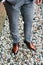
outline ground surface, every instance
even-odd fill
[[[1,33],[3,26],[5,20],[6,14],[4,6],[0,1],[0,33]]]
[[[42,9],[40,9],[40,7],[35,5],[36,8],[35,9],[34,18],[32,26],[32,40],[35,44],[37,48],[37,51],[35,52],[34,53],[31,49],[31,51],[28,49],[23,41],[24,37],[23,31],[23,27],[24,21],[23,23],[22,18],[20,15],[19,22],[19,30],[21,38],[20,40],[20,44],[19,53],[16,55],[15,55],[11,52],[12,48],[12,41],[13,41],[10,34],[9,25],[8,19],[5,20],[5,23],[3,27],[2,34],[0,38],[0,65],[41,65],[41,63],[43,63],[43,25],[42,12],[41,14]],[[21,22],[22,22],[22,23],[21,24]],[[42,65],[43,65],[43,64],[42,64]]]

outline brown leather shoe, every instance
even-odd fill
[[[17,54],[19,49],[19,43],[15,43],[13,44],[12,53]]]
[[[32,50],[36,52],[36,47],[31,41],[31,43],[27,41],[24,40],[24,44],[25,42],[27,46],[30,50]]]

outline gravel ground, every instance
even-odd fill
[[[9,22],[8,18],[6,18],[5,23],[3,27],[2,33],[0,39],[0,65],[43,65],[43,25],[42,12],[42,8],[40,8],[40,6],[35,5],[35,9],[33,22],[32,27],[32,35],[31,40],[32,38],[33,44],[34,42],[37,48],[37,51],[35,52],[31,50],[28,49],[23,41],[24,37],[23,30],[23,25],[24,23],[21,16],[20,15],[19,22],[19,32],[21,37],[20,42],[20,46],[19,51],[17,55],[14,55],[11,50],[12,50],[12,42],[13,42],[12,38],[10,34],[9,25],[9,24],[8,20]]]

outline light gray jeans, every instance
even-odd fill
[[[24,27],[24,39],[29,42],[30,40],[31,42],[31,38],[32,30],[31,32],[32,28],[33,17],[34,9],[34,0],[33,1],[31,0],[9,0],[7,1],[11,3],[12,4],[6,3],[5,6],[6,10],[9,20],[10,31],[12,36],[12,38],[14,42],[14,43],[18,43],[20,40],[19,32],[18,27],[18,21],[20,13],[21,12],[22,17],[23,15]]]

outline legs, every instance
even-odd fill
[[[31,31],[32,27],[33,15],[34,9],[34,5],[33,1],[31,2],[26,4],[26,2],[21,8],[21,12],[23,17],[24,23],[24,34],[25,40],[30,41],[31,41],[31,36],[32,32]],[[12,6],[7,3],[6,5],[6,9],[9,20],[10,29],[12,36],[13,40],[15,43],[19,42],[19,36],[18,25],[18,21],[20,10],[19,6],[18,9],[16,5],[16,8],[14,5]]]
[[[7,3],[6,4],[5,6],[6,10],[9,20],[10,30],[14,43],[18,43],[19,41],[19,36],[18,25],[18,21],[20,10],[19,8],[17,9],[14,8],[14,5],[13,7]]]
[[[18,7],[17,6],[15,7],[14,5],[12,6],[7,3],[5,6],[6,7],[6,11],[9,19],[10,31],[11,32],[14,43],[18,43],[19,42],[19,39],[20,37],[19,37],[19,30],[18,30],[18,18],[19,18],[20,8]],[[22,6],[22,8],[21,8],[21,12],[23,16],[23,20],[24,20],[24,36],[25,36],[25,39],[26,41],[31,41],[31,34],[32,34],[31,29],[32,29],[32,21],[33,21],[33,11],[34,9],[33,9],[33,2],[30,3],[29,4],[25,4]],[[19,46],[18,44],[15,44],[13,45],[13,49],[12,49],[13,53],[17,53],[18,52]],[[28,48],[35,50],[33,43],[31,46],[30,43],[27,42],[25,42],[28,43],[27,45],[28,45]],[[17,7],[17,8],[16,7]],[[29,44],[29,45],[28,44]]]
[[[24,37],[26,41],[30,42],[31,41],[31,37],[32,31],[31,32],[32,28],[32,24],[33,18],[34,8],[34,4],[35,3],[31,2],[28,4],[24,4],[21,8],[21,12],[23,17],[24,23]]]

